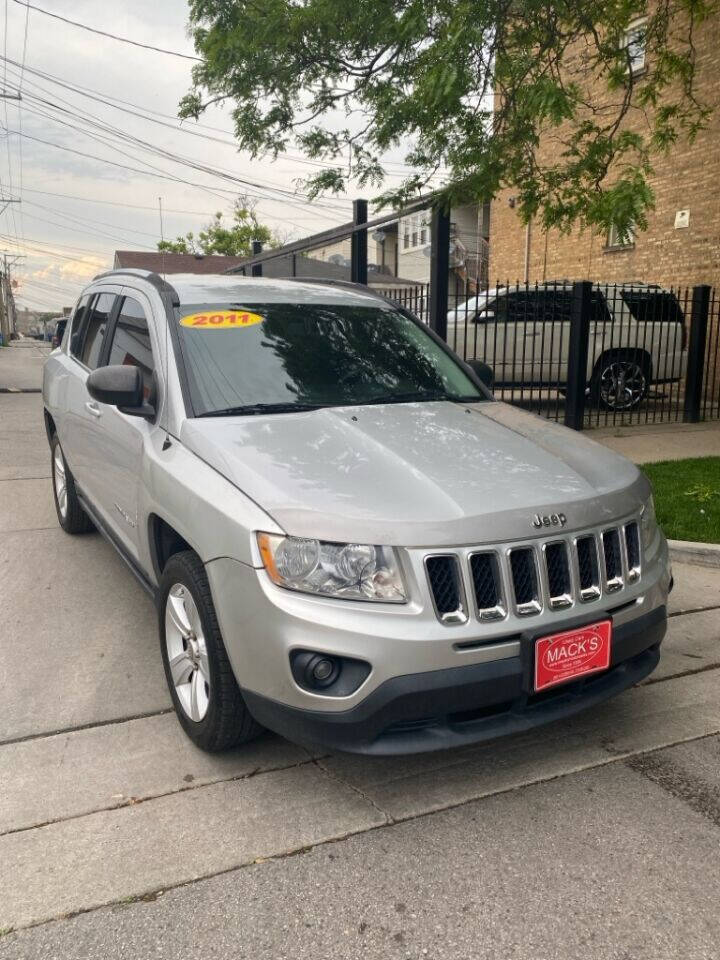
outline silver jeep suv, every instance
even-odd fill
[[[249,740],[266,726],[295,740],[372,754],[406,753],[472,743],[563,717],[607,698],[647,675],[658,663],[671,578],[666,541],[656,525],[649,483],[633,464],[582,436],[494,400],[479,377],[413,316],[368,290],[350,285],[221,276],[172,276],[169,283],[153,273],[127,270],[98,275],[81,297],[59,348],[46,361],[43,391],[58,520],[69,534],[98,528],[157,602],[161,653],[178,720],[196,744],[215,751]]]

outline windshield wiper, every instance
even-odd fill
[[[481,399],[483,397],[453,395],[443,391],[430,392],[417,391],[411,392],[381,395],[358,401],[350,405],[359,405],[382,404],[414,402],[446,400],[453,402],[469,402]]]
[[[320,408],[323,404],[285,403],[257,403],[206,411],[197,416],[202,417],[215,417],[239,415],[256,415],[295,412],[313,411]]]

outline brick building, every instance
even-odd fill
[[[563,236],[556,230],[544,231],[539,223],[532,223],[528,232],[512,205],[512,189],[501,192],[492,205],[490,232],[490,280],[528,280],[532,282],[557,279],[588,279],[599,282],[644,282],[672,286],[706,283],[720,287],[720,15],[716,14],[695,28],[696,60],[696,92],[699,100],[714,109],[708,125],[691,144],[681,139],[667,156],[655,155],[650,183],[655,193],[656,208],[648,213],[648,228],[623,245],[615,235],[606,236],[584,229]],[[645,59],[642,41],[632,49],[633,72],[641,85]],[[550,148],[547,141],[541,141],[540,151]]]

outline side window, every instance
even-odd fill
[[[599,324],[611,323],[613,319],[608,308],[605,298],[601,292],[594,290],[591,293],[591,321]]]
[[[110,348],[108,363],[112,365],[133,365],[139,368],[143,376],[144,398],[148,399],[152,390],[154,365],[147,319],[142,306],[134,298],[126,297],[123,302],[115,326]]]
[[[76,307],[71,323],[70,345],[69,346],[71,354],[78,359],[80,359],[85,328],[91,296],[86,294],[79,301]]]
[[[97,367],[107,323],[115,301],[115,295],[104,293],[97,297],[89,312],[81,354],[79,358],[91,371]]]
[[[560,289],[556,290],[550,289],[543,291],[538,291],[538,309],[539,315],[538,320],[550,322],[567,322],[571,321],[572,305],[572,293]]]
[[[504,320],[509,323],[516,322],[532,321],[536,315],[537,305],[533,295],[522,291],[507,294],[505,298],[498,298],[498,310],[496,314],[498,320]],[[501,317],[502,308],[500,306],[502,300],[505,300],[505,316]]]

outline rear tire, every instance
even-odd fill
[[[614,351],[601,357],[594,369],[590,386],[590,396],[595,405],[612,412],[621,412],[635,409],[648,396],[650,377],[650,360],[646,353],[638,351]]]
[[[70,534],[80,534],[89,532],[94,529],[92,522],[82,507],[77,494],[73,476],[65,460],[57,434],[53,434],[51,441],[51,470],[54,501],[59,523],[63,530]]]
[[[218,752],[251,741],[264,730],[252,717],[244,701],[230,664],[220,631],[204,566],[197,554],[188,550],[173,555],[167,562],[160,581],[159,630],[163,662],[167,681],[178,720],[190,739],[200,748],[209,752]]]

